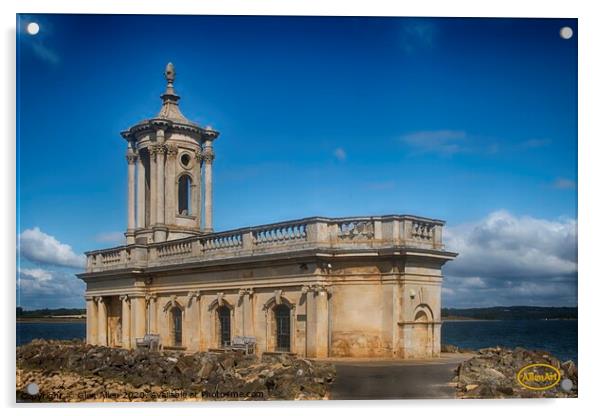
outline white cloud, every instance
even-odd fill
[[[100,233],[95,236],[95,240],[98,242],[105,243],[116,243],[121,244],[125,243],[125,237],[123,232],[117,231],[113,231],[115,232],[110,232]]]
[[[47,281],[51,279],[52,278],[52,274],[48,271],[40,268],[35,268],[31,269],[27,268],[23,268],[19,270],[21,274],[37,281]]]
[[[401,141],[417,150],[417,151],[427,153],[436,153],[446,155],[456,154],[462,150],[462,145],[467,137],[466,131],[450,130],[436,130],[434,131],[419,131],[404,135],[401,137]]]
[[[559,305],[576,304],[577,254],[577,221],[572,219],[545,220],[527,216],[517,217],[505,211],[495,211],[480,221],[447,228],[445,232],[446,249],[460,253],[458,257],[445,266],[444,295],[446,303],[450,302],[457,306],[478,306],[506,304],[540,304]]]
[[[23,231],[19,236],[18,250],[21,256],[26,259],[36,263],[76,268],[83,268],[85,264],[85,256],[80,254],[76,254],[69,245],[60,242],[54,237],[43,232],[37,227]]]
[[[422,19],[404,19],[402,24],[401,37],[401,45],[406,53],[411,53],[418,49],[431,48],[433,47],[437,32],[437,27],[433,22]]]
[[[17,289],[18,301],[18,305],[29,309],[34,308],[80,307],[83,305],[85,284],[71,272],[60,270],[52,270],[40,268],[21,268],[18,272]]]
[[[559,178],[555,180],[554,184],[553,184],[555,188],[560,189],[574,189],[576,186],[575,182],[572,180],[564,178]]]
[[[333,153],[336,158],[340,161],[345,161],[347,157],[347,153],[346,152],[343,148],[339,147],[338,149],[337,147]]]

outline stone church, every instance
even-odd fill
[[[125,246],[87,252],[87,270],[77,276],[86,282],[87,343],[135,349],[137,340],[148,334],[158,334],[161,348],[190,352],[224,348],[236,336],[256,337],[256,353],[271,352],[293,353],[305,357],[393,357],[402,358],[437,357],[440,352],[442,266],[457,255],[445,250],[442,241],[443,221],[411,215],[392,215],[336,218],[314,217],[224,231],[213,230],[212,168],[215,156],[214,143],[220,134],[210,127],[203,127],[187,119],[180,110],[178,97],[174,88],[175,68],[169,63],[164,73],[167,83],[159,113],[154,117],[142,121],[121,133],[126,142],[128,212]]]

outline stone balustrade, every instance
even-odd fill
[[[87,272],[94,272],[127,268],[144,268],[178,263],[197,262],[208,260],[287,252],[312,249],[362,249],[396,247],[443,250],[442,237],[443,221],[405,215],[386,215],[388,216],[332,218],[315,217],[207,234],[157,243],[141,244],[133,244],[109,249],[87,252]]]

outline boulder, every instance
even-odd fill
[[[572,361],[562,362],[546,351],[532,351],[522,348],[509,349],[498,347],[480,349],[474,357],[461,363],[456,370],[456,375],[452,381],[456,386],[457,396],[463,398],[542,397],[577,397],[577,367]],[[561,373],[561,379],[568,378],[573,382],[573,389],[568,392],[563,390],[560,382],[548,390],[535,390],[524,387],[517,380],[517,374],[524,367],[531,364],[548,364],[558,369]]]
[[[266,354],[260,359],[255,356],[246,356],[240,353],[201,353],[187,354],[168,352],[150,352],[146,350],[128,350],[86,345],[79,341],[52,341],[36,340],[17,348],[17,395],[19,400],[28,401],[36,400],[24,393],[28,382],[34,381],[39,384],[40,390],[55,401],[156,401],[193,399],[198,400],[226,400],[323,399],[328,396],[330,386],[335,380],[335,370],[332,364],[317,363],[288,354]]]

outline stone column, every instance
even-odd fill
[[[306,297],[306,356],[314,358],[323,358],[328,357],[329,351],[329,334],[330,328],[329,319],[329,299],[330,289],[322,284],[314,284],[303,288],[302,290]]]
[[[107,331],[107,310],[105,302],[102,297],[97,297],[98,318],[98,322],[97,329],[98,327],[97,341],[97,345],[108,346]]]
[[[196,217],[196,226],[200,229],[203,224],[202,214],[203,200],[203,191],[204,185],[202,184],[203,178],[202,172],[203,168],[203,155],[202,151],[198,150],[195,153],[195,159],[197,163],[197,166],[194,171],[195,172],[194,176],[196,184],[198,184],[197,188],[196,199],[193,199],[193,205],[194,209],[193,213]]]
[[[145,167],[143,163],[141,155],[139,153],[136,166],[137,168],[137,228],[144,228],[146,225],[145,201],[146,185],[146,178]]]
[[[174,224],[176,221],[176,215],[178,199],[176,193],[176,175],[178,148],[174,145],[168,145],[166,148],[165,175],[165,220],[166,224]]]
[[[164,224],[165,222],[165,165],[165,147],[162,146],[157,149],[157,196],[156,200],[157,204],[157,224]]]
[[[149,200],[150,208],[150,224],[147,224],[147,226],[154,226],[157,221],[157,206],[156,202],[157,192],[157,165],[156,161],[157,151],[157,147],[158,146],[154,145],[149,148],[150,156],[150,196]]]
[[[315,296],[312,287],[308,286],[303,286],[302,291],[305,295],[306,323],[306,330],[305,349],[306,357],[316,357],[316,319]]]
[[[212,165],[215,157],[211,140],[206,140],[204,146],[203,150],[204,184],[204,225],[204,232],[213,232],[212,215]]]
[[[145,296],[141,295],[136,296],[132,296],[131,299],[133,316],[134,330],[133,332],[134,338],[143,338],[146,333],[146,301]],[[136,339],[132,340],[132,345],[135,345],[135,340]]]
[[[245,289],[240,289],[239,294],[242,298],[242,336],[253,336],[254,334],[253,323],[252,296],[254,292],[252,288]]]
[[[97,334],[98,330],[97,326],[98,322],[97,309],[97,305],[93,297],[86,296],[86,343],[94,345],[97,343]]]
[[[316,337],[316,345],[315,358],[323,358],[328,357],[329,321],[328,294],[327,288],[323,287],[316,288],[315,294],[315,299],[316,321],[315,325]]]
[[[134,230],[136,225],[135,220],[135,164],[137,157],[130,148],[126,156],[128,167],[128,217],[126,237],[126,244],[133,244],[135,241]]]
[[[164,228],[165,222],[165,157],[166,149],[164,145],[157,146],[156,163],[157,171],[156,202],[157,206],[156,210],[157,214],[156,221],[156,225]],[[157,242],[165,241],[166,237],[166,232],[163,228],[155,231],[154,241]]]
[[[121,318],[122,322],[122,347],[126,349],[130,349],[132,345],[130,336],[131,332],[130,300],[127,295],[121,295],[120,299],[122,303],[122,314]]]
[[[148,329],[148,333],[158,334],[157,311],[157,294],[146,295],[146,299],[148,306],[148,311],[149,317]]]
[[[187,302],[188,309],[185,314],[186,329],[184,327],[184,333],[186,336],[186,341],[184,345],[191,351],[199,351],[200,347],[200,328],[201,324],[200,319],[200,307],[199,303],[200,299],[200,295],[199,291],[194,291],[188,293],[188,304]]]

